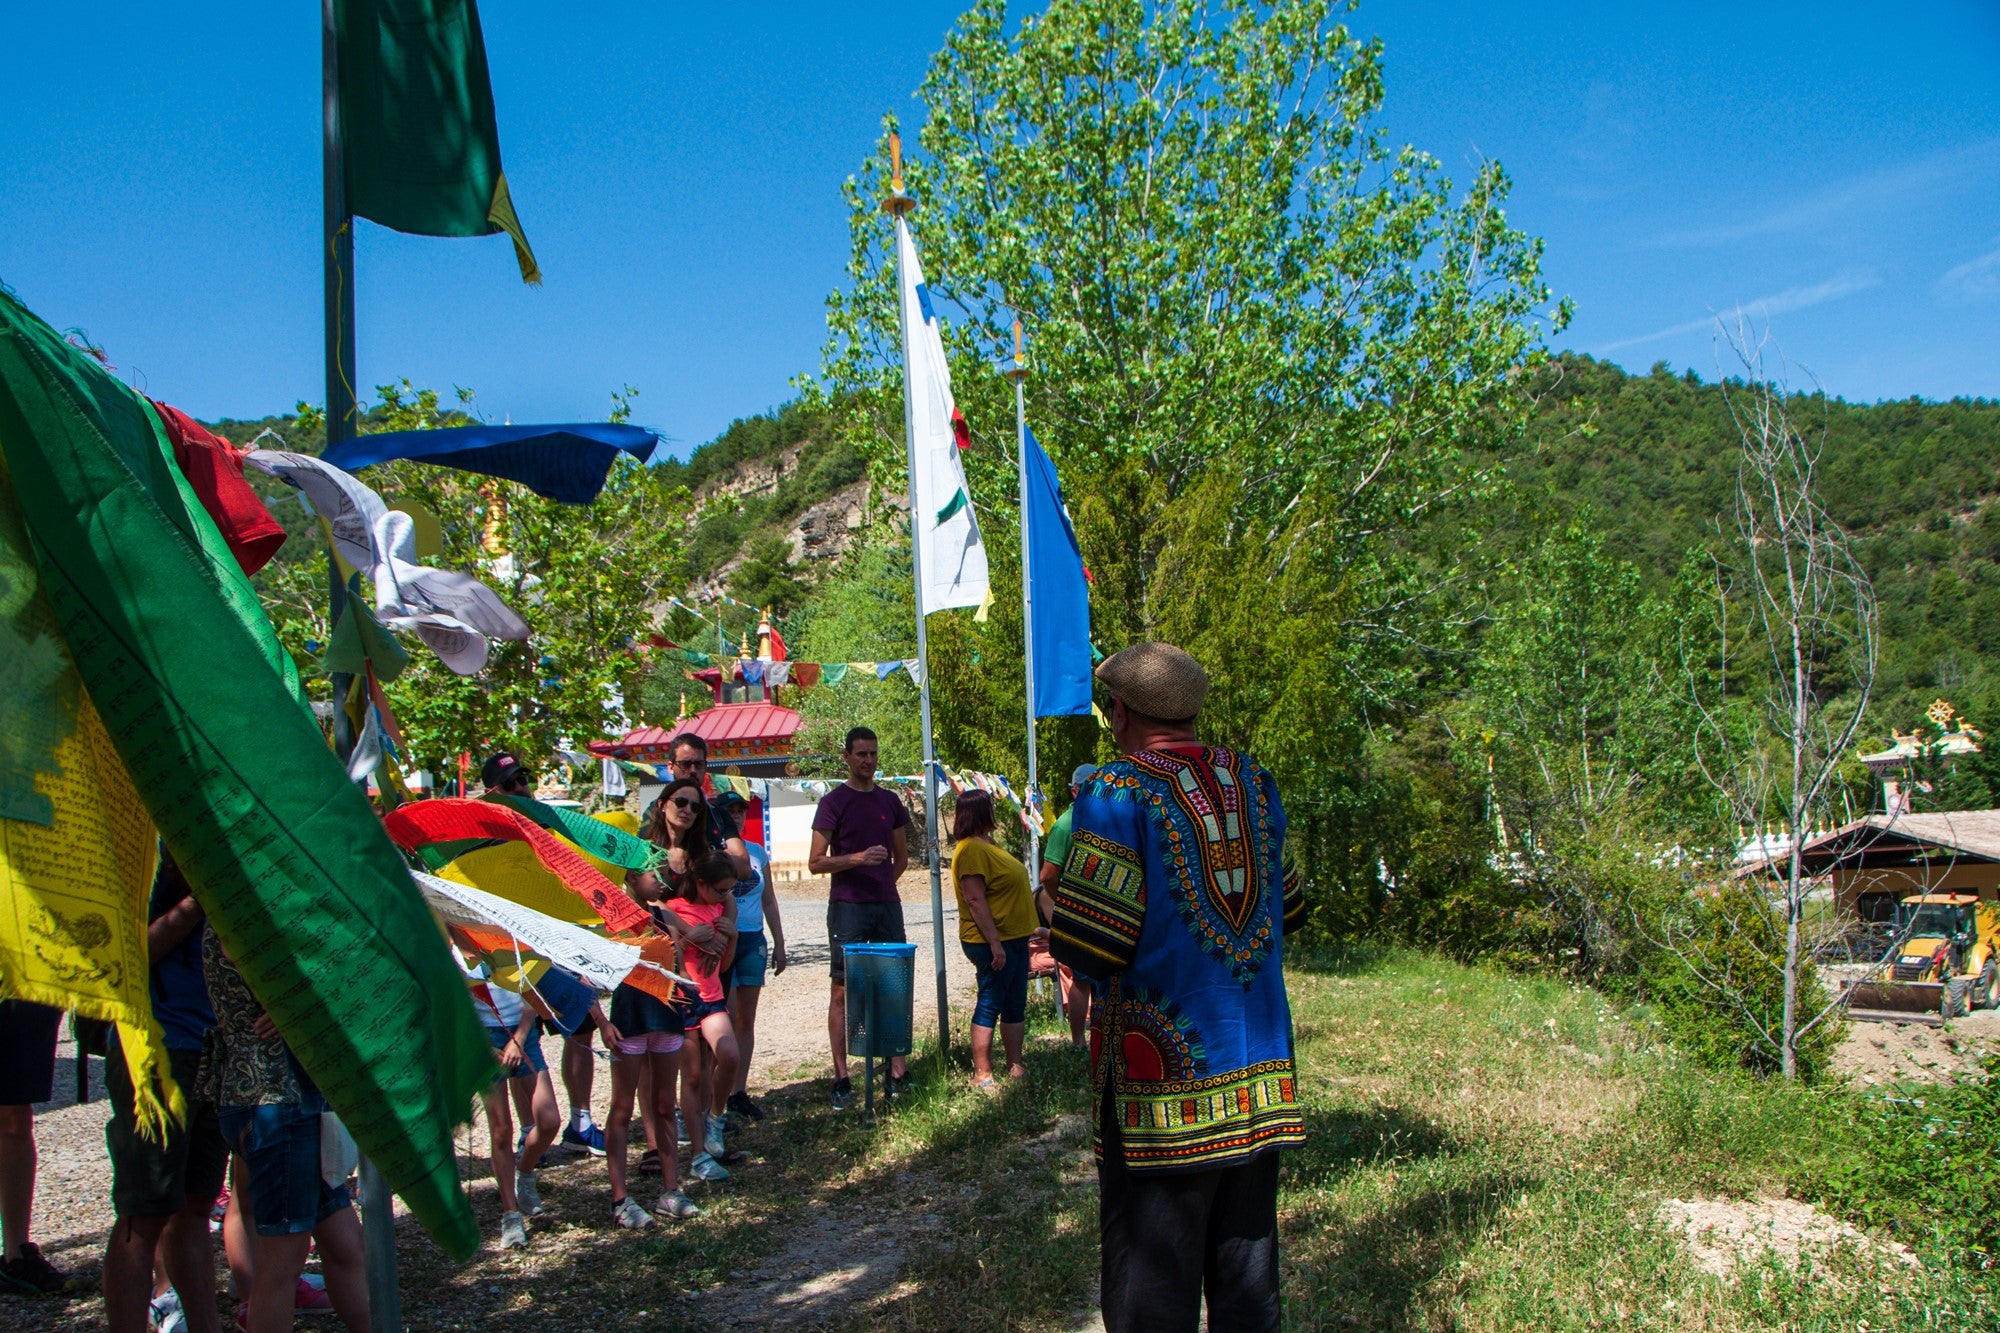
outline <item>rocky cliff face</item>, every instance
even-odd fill
[[[788,544],[790,562],[803,567],[803,576],[814,580],[831,571],[853,548],[880,504],[865,477],[810,503],[781,528],[759,525],[764,536],[781,536]],[[741,461],[696,490],[689,520],[691,532],[715,505],[746,504],[773,498],[787,481],[800,484],[801,457],[812,442],[803,440],[766,457]],[[729,557],[704,574],[690,591],[698,594],[724,590],[747,557],[747,546],[739,546]]]
[[[696,509],[718,498],[743,498],[771,495],[782,482],[796,471],[801,451],[808,442],[801,441],[768,458],[749,460],[736,464],[718,479],[699,488],[695,493]]]
[[[801,512],[788,535],[791,545],[791,558],[794,563],[821,562],[837,563],[849,550],[868,520],[871,495],[871,484],[863,479]]]

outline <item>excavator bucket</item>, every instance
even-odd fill
[[[1929,1015],[1935,1020],[1941,1015],[1945,988],[1941,982],[1900,982],[1883,979],[1850,983],[1845,990],[1848,1018],[1863,1021],[1910,1021],[1911,1017]]]

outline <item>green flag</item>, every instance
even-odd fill
[[[481,27],[474,0],[335,0],[340,106],[349,212],[408,234],[469,237],[506,232],[513,241],[523,280],[538,285],[542,276],[515,212],[502,168],[496,118]]]
[[[461,1258],[477,1246],[477,1231],[458,1178],[451,1131],[494,1068],[492,1053],[437,925],[363,794],[348,780],[285,674],[289,660],[220,535],[174,467],[160,423],[148,404],[0,290],[0,449],[28,529],[38,574],[71,657],[146,810],[247,981],[355,1138],[438,1241]]]

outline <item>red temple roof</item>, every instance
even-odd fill
[[[588,748],[594,753],[644,761],[665,761],[667,744],[676,736],[689,731],[709,742],[713,757],[754,757],[755,752],[773,755],[787,753],[803,719],[798,711],[766,702],[718,704],[688,719],[672,729],[652,726],[633,729],[616,741],[593,741]]]

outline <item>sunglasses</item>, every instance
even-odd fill
[[[685,809],[698,808],[702,803],[698,800],[690,798],[674,798],[668,803],[674,806]]]

